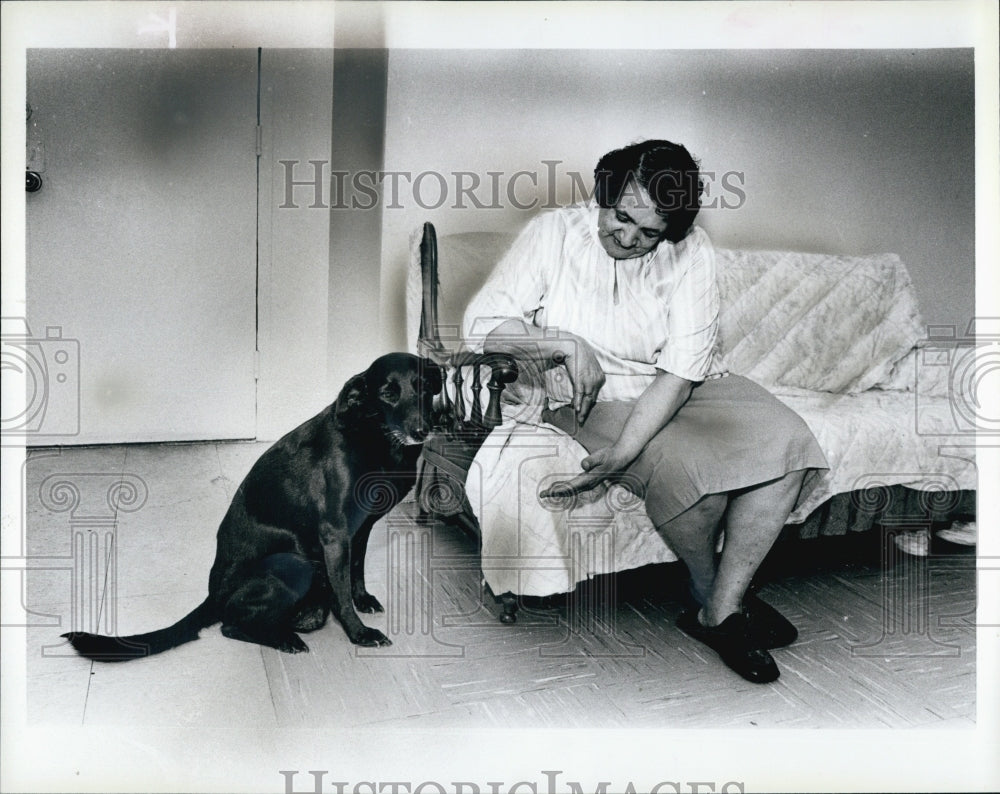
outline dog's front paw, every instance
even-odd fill
[[[351,638],[352,643],[365,647],[373,647],[390,646],[392,643],[382,632],[376,629],[368,627],[363,627],[362,631],[355,636]]]
[[[370,614],[380,613],[384,612],[382,605],[377,599],[369,593],[365,592],[355,595],[353,599],[355,608],[358,612]]]
[[[292,633],[277,643],[275,647],[281,652],[293,654],[309,652],[308,645],[296,634]]]

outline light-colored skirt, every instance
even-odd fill
[[[650,518],[657,527],[682,513],[705,495],[740,490],[777,479],[793,471],[828,468],[824,454],[804,420],[765,389],[743,376],[730,375],[701,382],[675,416],[650,442],[628,469],[624,484],[634,490],[639,487]],[[583,425],[578,425],[570,406],[542,414],[544,420],[568,433],[590,453],[616,441],[635,403],[627,402],[597,402]]]
[[[656,527],[677,516],[706,494],[733,491],[770,481],[799,469],[825,469],[828,463],[804,421],[764,389],[742,377],[731,375],[699,384],[677,414],[651,442],[618,483],[598,487],[566,499],[541,498],[540,494],[553,484],[580,474],[580,462],[587,453],[616,441],[634,403],[598,402],[583,426],[577,428],[571,408],[509,419],[491,433],[476,455],[465,488],[482,530],[481,562],[484,579],[494,593],[537,595],[566,592],[590,577],[678,559]],[[805,480],[800,502],[819,478],[816,470]]]

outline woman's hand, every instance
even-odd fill
[[[505,353],[513,356],[517,361],[538,361],[545,370],[560,365],[565,367],[573,388],[572,406],[578,422],[583,423],[597,399],[597,395],[605,383],[606,377],[593,348],[585,339],[569,332],[560,332],[530,324],[520,319],[509,319],[488,334],[484,344],[484,351],[490,353]]]
[[[578,422],[583,424],[597,399],[598,393],[605,383],[606,377],[590,344],[582,338],[577,336],[572,341],[562,360],[573,386],[572,406]]]
[[[565,497],[591,489],[605,481],[618,479],[632,460],[618,451],[614,447],[604,447],[589,455],[581,461],[581,466],[585,472],[570,480],[557,482],[539,494],[542,498],[558,497]]]
[[[568,481],[557,482],[540,494],[544,497],[563,497],[593,488],[602,481],[619,479],[626,469],[641,453],[646,444],[669,422],[691,394],[694,383],[661,370],[636,403],[618,438],[613,445],[599,449],[584,459],[581,465],[585,472]]]

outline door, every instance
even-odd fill
[[[26,356],[39,370],[40,394],[29,394],[28,405],[34,413],[25,431],[28,445],[252,438],[255,434],[257,135],[257,50],[60,50],[29,50],[27,59],[28,163],[41,174],[42,188],[27,195],[27,327],[24,331]]]

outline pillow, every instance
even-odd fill
[[[841,393],[856,393],[868,389],[889,375],[895,363],[910,351],[922,335],[923,325],[908,272],[895,253],[858,257],[779,251],[749,251],[717,249],[720,297],[720,350],[726,368],[771,388],[790,387]]]

